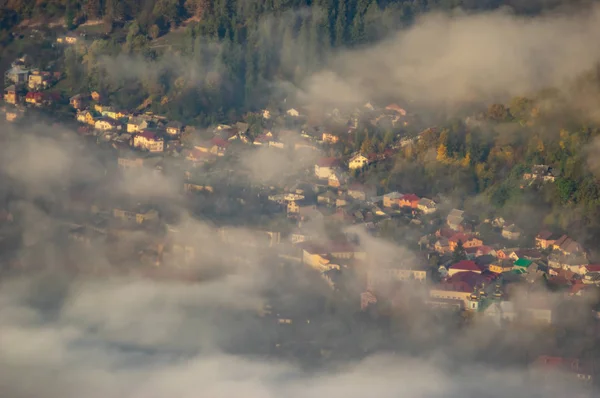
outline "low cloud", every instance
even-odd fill
[[[306,81],[304,94],[307,102],[326,103],[346,102],[349,106],[377,98],[402,98],[406,101],[421,105],[444,106],[475,102],[487,102],[506,99],[512,96],[527,94],[543,88],[561,86],[593,67],[600,57],[600,52],[593,39],[600,34],[600,7],[592,7],[568,14],[553,14],[534,17],[516,16],[506,9],[485,13],[456,12],[452,14],[429,13],[422,17],[409,29],[398,33],[377,45],[364,49],[342,52],[333,60],[329,69],[314,75]]]

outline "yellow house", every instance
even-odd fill
[[[120,209],[115,208],[113,211],[113,217],[126,221],[131,221],[135,220],[136,223],[141,224],[150,221],[158,219],[158,212],[153,209],[143,210],[145,209],[139,209],[136,211],[131,211]]]
[[[18,114],[16,111],[8,110],[5,115],[7,121],[9,122],[13,122],[18,118]]]
[[[323,132],[322,137],[322,141],[326,143],[334,144],[338,142],[339,142],[339,137],[329,132]]]
[[[10,104],[16,104],[18,100],[18,97],[16,88],[13,84],[5,89],[4,97],[4,101]]]
[[[503,262],[505,261],[500,261],[489,265],[489,271],[492,272],[499,274],[510,271],[515,267],[511,261]]]
[[[90,94],[91,96],[94,101],[99,101],[101,97],[101,96],[97,91],[94,91]]]
[[[299,205],[295,201],[291,200],[293,201],[289,201],[287,205],[287,213],[290,214],[298,214],[300,209]]]
[[[95,126],[96,121],[94,117],[91,112],[87,112],[87,113],[85,116],[85,122],[90,125]]]
[[[187,192],[197,192],[204,191],[208,192],[213,193],[214,191],[213,187],[209,185],[205,185],[197,184],[187,182],[185,183],[184,184],[184,191]]]

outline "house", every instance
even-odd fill
[[[289,116],[294,117],[298,117],[300,116],[300,112],[294,108],[291,108],[285,112]]]
[[[7,87],[6,87],[4,91],[4,101],[8,103],[13,105],[17,104],[19,98],[18,97],[18,93],[16,88],[15,85],[11,85]]]
[[[524,180],[546,182],[554,182],[557,174],[555,170],[551,166],[545,165],[534,165],[530,173],[524,173],[523,178]]]
[[[75,44],[78,40],[77,36],[73,35],[68,35],[64,37],[64,42],[68,44]]]
[[[426,198],[422,198],[418,201],[417,205],[417,209],[421,210],[424,214],[431,214],[437,211],[437,205],[433,200]]]
[[[349,178],[346,174],[338,170],[336,170],[329,176],[328,180],[328,184],[329,186],[337,188],[344,184],[346,184]]]
[[[420,199],[419,197],[413,194],[405,194],[399,199],[398,203],[400,207],[418,208],[417,207],[418,203]]]
[[[540,302],[524,300],[518,303],[500,298],[489,305],[484,311],[483,315],[499,323],[503,321],[519,321],[531,324],[551,324],[553,320],[552,317],[552,310],[546,302]]]
[[[116,110],[112,107],[103,107],[101,111],[101,115],[104,117],[109,118],[115,120],[123,119],[127,115],[125,112]]]
[[[328,179],[335,171],[338,167],[339,163],[337,159],[333,158],[320,158],[315,165],[315,174],[317,178],[322,179]]]
[[[482,273],[482,269],[473,261],[467,260],[463,260],[450,266],[448,270],[448,275],[451,276],[460,272],[467,272]]]
[[[149,130],[144,130],[143,132],[137,133],[133,135],[133,147],[142,149],[146,150],[150,152],[164,152],[164,138],[163,138],[154,132]]]
[[[71,106],[75,109],[79,111],[84,109],[86,105],[86,101],[84,97],[80,94],[77,94],[69,99],[69,102]]]
[[[464,212],[463,210],[453,209],[448,215],[446,220],[449,227],[454,230],[457,231],[461,229],[461,224],[463,223],[464,219]]]
[[[288,215],[294,215],[298,214],[300,210],[300,206],[295,201],[291,200],[293,201],[289,201],[287,204],[286,210]]]
[[[459,241],[462,242],[463,248],[467,249],[472,248],[477,248],[483,245],[483,241],[474,236],[461,233],[455,233],[448,239],[450,251],[454,251],[457,246]]]
[[[438,253],[443,254],[447,253],[451,253],[452,251],[449,244],[448,239],[444,237],[442,237],[436,241],[434,245],[434,250]]]
[[[158,219],[158,212],[154,209],[147,206],[142,206],[138,205],[135,209],[129,210],[114,208],[112,213],[113,217],[125,221],[134,221],[138,224],[142,224],[148,222],[153,221]]]
[[[505,225],[503,228],[501,233],[504,238],[510,240],[516,240],[520,239],[521,235],[521,231],[515,224],[511,224],[509,225]]]
[[[41,72],[37,70],[32,72],[28,77],[28,83],[27,85],[29,89],[34,90],[46,89],[50,86],[52,79],[52,75],[48,72]]]
[[[368,290],[379,290],[383,287],[392,283],[406,281],[425,282],[427,279],[427,270],[423,269],[406,267],[406,269],[403,264],[399,266],[381,266],[369,267],[367,274],[367,286]]]
[[[85,111],[80,111],[78,112],[76,117],[77,121],[93,126],[95,126],[96,120],[96,118],[92,112],[87,110],[83,110]]]
[[[489,265],[488,269],[489,271],[497,274],[501,274],[503,273],[512,271],[514,268],[514,262],[510,260],[501,260],[499,261],[493,262],[493,263]]]
[[[366,156],[361,153],[355,153],[349,160],[348,166],[350,170],[362,169],[367,166],[368,166],[369,162],[369,160]]]
[[[336,200],[337,196],[336,194],[330,191],[317,195],[317,203],[325,205],[330,206],[334,205]]]
[[[492,273],[487,273],[466,271],[462,271],[454,274],[446,278],[438,284],[431,287],[430,292],[430,298],[437,299],[457,300],[461,302],[463,307],[468,307],[470,297],[476,290],[486,294],[492,294],[494,287],[493,282],[497,280],[498,276]]]
[[[398,192],[392,192],[383,195],[383,206],[389,208],[399,205],[399,201],[402,197],[404,195]]]
[[[136,133],[149,128],[151,125],[147,118],[140,116],[136,116],[138,117],[133,117],[128,120],[127,125],[127,132],[130,133]]]
[[[334,133],[328,132],[323,132],[322,135],[322,140],[324,143],[335,144],[339,142],[339,136],[332,134]]]
[[[209,152],[201,150],[197,148],[194,148],[186,152],[185,159],[193,163],[197,164],[209,162],[215,158],[214,155]]]
[[[555,241],[552,246],[553,250],[559,251],[566,255],[573,254],[573,255],[578,254],[582,255],[587,256],[587,254],[584,249],[582,245],[566,235],[563,235]]]
[[[518,260],[514,261],[513,265],[515,270],[519,273],[523,273],[527,272],[529,268],[533,263],[533,261],[523,258],[519,258]]]
[[[166,131],[168,135],[175,136],[179,135],[183,132],[184,126],[181,122],[174,121],[170,121],[166,126]]]
[[[560,236],[549,231],[545,230],[537,234],[535,238],[536,244],[536,246],[542,249],[547,249],[552,247],[556,241],[557,240],[558,240]]]
[[[558,252],[559,253],[551,253],[548,257],[548,266],[555,269],[562,269],[570,271],[577,274],[584,274],[586,269],[585,267],[590,264],[589,263],[586,257],[582,255],[572,254],[566,254]]]
[[[25,102],[28,104],[39,106],[43,105],[45,101],[44,100],[44,94],[41,92],[28,92],[25,97]]]
[[[228,146],[229,146],[229,142],[219,137],[214,137],[211,141],[212,147],[211,145],[210,153],[211,153],[218,156],[224,156]]]
[[[348,186],[347,194],[354,199],[359,200],[365,201],[369,197],[373,196],[375,190],[360,184],[355,183]]]
[[[90,94],[92,100],[97,102],[101,100],[101,94],[97,91],[92,91]]]
[[[96,120],[94,124],[94,128],[97,130],[105,131],[114,130],[120,130],[121,128],[121,123],[113,119],[104,117]]]

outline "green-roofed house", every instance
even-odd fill
[[[514,267],[515,267],[514,270],[521,274],[526,272],[533,262],[533,261],[524,258],[520,258],[513,263]]]

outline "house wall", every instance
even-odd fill
[[[462,300],[464,304],[466,308],[468,304],[468,299],[471,293],[469,292],[463,292],[447,290],[431,289],[430,292],[430,297],[435,298]]]
[[[329,179],[329,178],[333,173],[334,172],[333,168],[329,167],[322,167],[318,165],[315,165],[315,175],[320,179]]]
[[[349,166],[347,166],[351,169],[358,169],[363,168],[366,164],[367,166],[367,159],[368,158],[360,156],[362,157],[353,158],[349,163]]]
[[[139,148],[143,148],[151,152],[162,152],[164,149],[164,141],[161,139],[156,140],[148,139],[145,137],[138,135],[134,136],[134,147]]]

